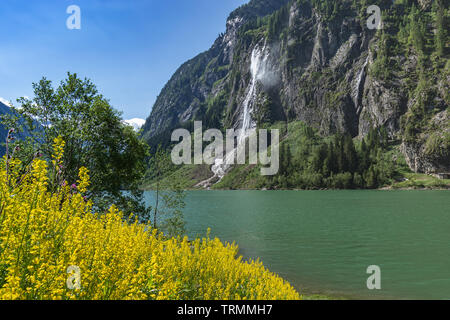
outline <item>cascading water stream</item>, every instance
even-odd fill
[[[241,132],[239,138],[239,143],[244,142],[247,133],[246,132],[254,126],[251,119],[251,113],[253,110],[253,104],[255,100],[256,96],[256,90],[257,82],[258,78],[262,76],[263,71],[262,65],[267,61],[268,55],[262,57],[265,50],[265,46],[260,50],[257,45],[252,52],[251,63],[250,69],[252,77],[250,85],[249,90],[243,103],[242,124]]]
[[[250,68],[251,80],[247,94],[243,102],[243,109],[241,117],[241,129],[237,138],[238,146],[243,143],[244,143],[249,134],[251,129],[255,127],[255,123],[252,120],[251,114],[253,110],[254,104],[256,97],[256,90],[258,81],[264,77],[267,61],[269,57],[268,53],[264,54],[266,52],[266,48],[265,44],[261,49],[258,45],[252,51]],[[230,167],[228,163],[231,157],[233,157],[237,148],[237,146],[232,152],[225,155],[224,159],[221,157],[217,158],[214,165],[212,165],[211,170],[215,175],[211,178],[198,184],[198,186],[205,187],[213,180],[218,178],[218,182],[222,179]]]
[[[353,90],[355,98],[354,99],[355,104],[357,107],[357,113],[360,114],[361,110],[360,99],[362,95],[363,85],[363,81],[365,74],[366,68],[369,62],[369,57],[367,57],[356,79],[356,82],[354,87]]]

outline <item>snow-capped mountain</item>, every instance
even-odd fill
[[[144,124],[146,120],[138,118],[132,118],[134,119],[124,120],[124,124],[125,123],[133,127],[135,131],[139,131]]]

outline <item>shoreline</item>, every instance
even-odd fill
[[[388,186],[384,187],[375,189],[264,189],[266,188],[260,189],[252,189],[250,188],[246,189],[244,188],[238,189],[220,188],[216,189],[206,188],[208,189],[202,188],[186,188],[182,190],[187,191],[450,191],[450,186],[445,188],[439,187],[398,187]],[[142,188],[141,191],[155,191],[155,189],[149,188]],[[167,189],[161,189],[164,190],[169,190]]]
[[[325,300],[336,301],[353,300],[348,298],[340,296],[341,297],[328,295],[322,294],[301,294],[302,298],[302,300],[313,301],[318,301]]]

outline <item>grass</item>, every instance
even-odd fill
[[[450,179],[439,179],[430,175],[404,171],[400,172],[404,179],[406,180],[398,182],[394,182],[391,187],[394,189],[425,189],[423,188],[430,189],[450,189]]]
[[[347,300],[346,298],[342,297],[333,297],[321,294],[313,294],[309,295],[302,295],[303,300],[319,301],[320,300]]]
[[[180,188],[188,190],[191,189],[195,189],[196,184],[209,178],[213,175],[210,170],[208,165],[183,165],[176,170],[170,173],[164,177],[161,181],[161,186],[163,189],[172,185],[177,184]],[[156,188],[156,183],[153,179],[153,181],[148,181],[144,184],[142,188],[146,190],[150,190]]]
[[[260,179],[260,175],[259,166],[255,165],[240,165],[238,166],[234,166],[223,178],[219,183],[213,185],[212,189],[258,189]]]

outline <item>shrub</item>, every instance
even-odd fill
[[[270,272],[258,261],[243,262],[241,257],[237,258],[237,246],[233,244],[223,244],[220,240],[207,237],[190,242],[185,238],[166,238],[156,230],[131,218],[124,219],[122,214],[113,205],[106,213],[92,213],[92,202],[83,196],[89,185],[89,176],[86,168],[80,168],[78,183],[70,186],[64,181],[57,182],[58,188],[50,188],[53,180],[47,162],[37,157],[28,167],[16,159],[4,157],[0,165],[0,299],[231,299],[300,299],[299,295],[291,286],[278,276]],[[68,270],[80,270],[81,286],[72,290],[68,288],[73,275]],[[58,167],[62,157],[61,140],[55,140],[56,156],[53,157],[52,166]]]

